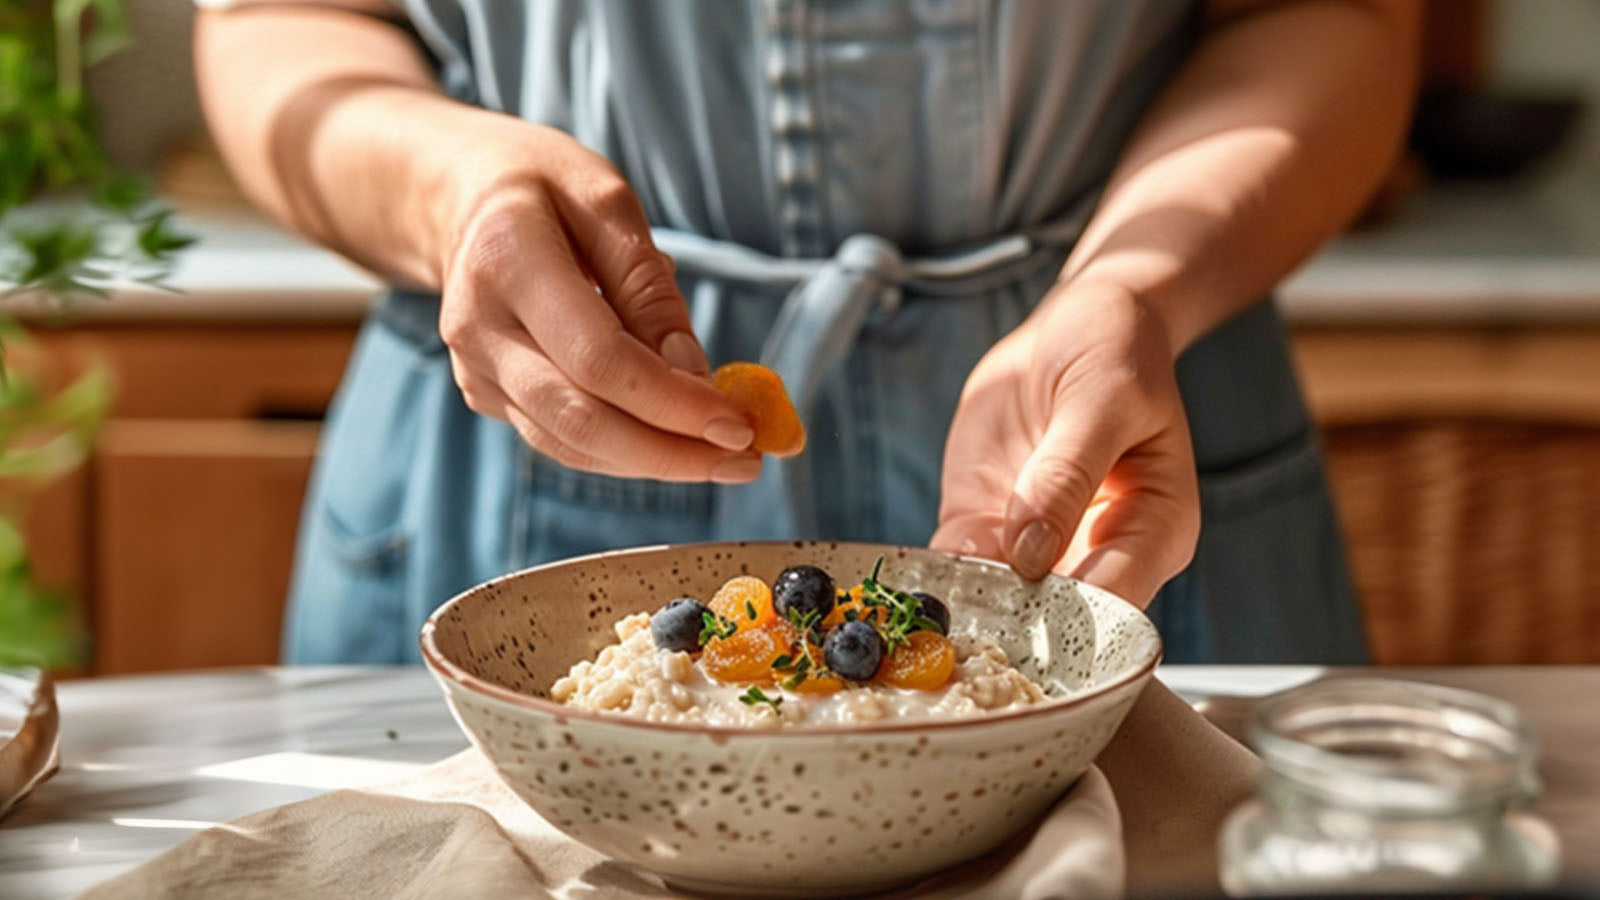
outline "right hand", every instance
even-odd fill
[[[449,195],[440,233],[442,300],[439,323],[455,379],[470,409],[510,423],[531,447],[568,467],[609,475],[675,481],[747,482],[759,475],[761,455],[748,449],[754,434],[745,417],[708,381],[709,362],[693,333],[670,258],[655,249],[640,201],[614,166],[561,131],[498,117],[480,152],[441,164]]]

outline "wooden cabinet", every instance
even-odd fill
[[[234,420],[125,419],[110,423],[97,454],[93,479],[96,671],[124,672],[276,661],[295,533],[303,493],[314,456],[318,429],[314,423]]]
[[[161,323],[116,325],[86,323],[36,336],[52,360],[69,369],[99,361],[115,372],[117,401],[90,464],[36,499],[28,527],[41,578],[70,589],[80,600],[92,638],[93,656],[88,670],[100,674],[277,662],[284,601],[302,495],[314,459],[319,422],[338,384],[355,332],[354,324],[263,325],[243,322],[234,324]]]

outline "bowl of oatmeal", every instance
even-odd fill
[[[747,896],[810,896],[856,893],[903,884],[983,854],[1036,819],[1073,784],[1108,741],[1160,659],[1160,642],[1152,624],[1132,605],[1092,586],[1053,576],[1026,583],[1003,565],[909,548],[843,543],[790,542],[687,545],[618,551],[537,567],[478,586],[450,600],[430,617],[422,632],[423,655],[468,736],[516,793],[556,828],[617,860],[649,871],[682,888]]]

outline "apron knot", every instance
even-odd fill
[[[824,381],[853,346],[865,320],[875,306],[890,312],[899,305],[900,283],[906,278],[906,268],[898,247],[886,239],[872,234],[854,234],[842,242],[836,252],[792,288],[764,345],[760,361],[782,376],[802,416],[809,416]]]
[[[898,247],[890,241],[873,234],[859,233],[846,238],[831,260],[846,272],[870,283],[877,293],[877,311],[884,316],[893,315],[899,308],[901,300],[901,284],[910,277]]]

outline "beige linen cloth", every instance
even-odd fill
[[[201,833],[136,869],[88,891],[84,900],[216,898],[291,900],[318,898],[581,898],[587,900],[684,897],[649,875],[616,863],[566,837],[521,803],[476,750],[467,750],[387,788],[343,790],[255,814]],[[881,898],[1095,900],[1176,887],[1188,892],[1214,883],[1210,847],[1216,821],[1248,786],[1250,755],[1158,686],[1144,695],[1101,762],[1101,768],[1091,768],[1046,818],[989,856]]]

